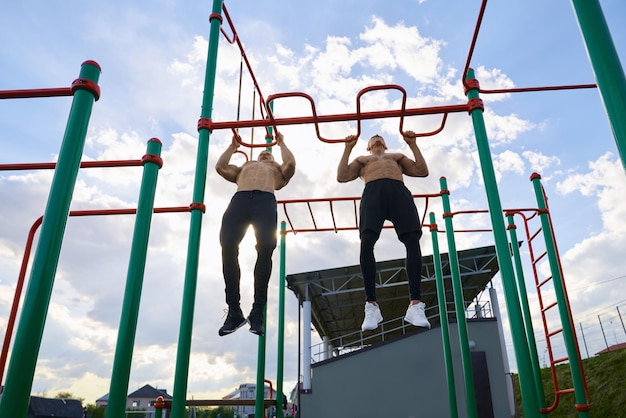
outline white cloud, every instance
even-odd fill
[[[415,80],[424,83],[431,82],[437,79],[442,66],[442,62],[439,54],[441,47],[445,45],[445,42],[422,37],[415,26],[408,27],[402,23],[391,26],[386,24],[381,18],[373,17],[371,26],[359,37],[372,46],[368,52],[368,63],[375,68],[381,68],[388,67],[393,70],[397,65]]]
[[[488,137],[491,143],[496,146],[509,144],[517,138],[521,134],[534,128],[533,124],[520,118],[516,115],[512,114],[508,115],[499,115],[488,109],[485,112],[485,124],[487,131]]]
[[[532,170],[538,172],[542,172],[548,168],[552,168],[560,165],[560,159],[555,156],[548,156],[541,153],[530,151],[524,151],[522,154],[528,161]]]

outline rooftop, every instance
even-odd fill
[[[344,267],[293,274],[286,277],[288,287],[296,296],[301,303],[306,300],[306,294],[311,302],[312,322],[320,337],[326,337],[330,340],[341,340],[340,344],[332,344],[336,347],[358,347],[362,345],[363,337],[376,331],[361,333],[360,328],[363,317],[365,298],[360,265]],[[377,299],[386,320],[403,317],[409,302],[405,259],[396,259],[377,263]],[[494,246],[487,246],[457,252],[464,299],[466,307],[481,293],[499,270]],[[426,312],[432,325],[439,325],[439,313],[436,282],[436,273],[432,255],[423,256],[422,277],[422,300],[427,306]],[[450,261],[447,253],[441,255],[441,266],[446,298],[447,309],[450,320],[456,320],[453,303],[453,292]],[[404,326],[392,327],[385,334],[386,340],[405,333]]]

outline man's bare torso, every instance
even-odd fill
[[[272,193],[276,190],[276,186],[280,181],[282,175],[281,173],[279,164],[273,161],[249,161],[244,163],[237,178],[238,191],[245,191],[258,190]]]
[[[380,155],[371,155],[358,157],[357,160],[362,166],[359,175],[365,183],[375,180],[385,178],[403,181],[403,172],[399,161],[406,157],[402,154],[398,153],[385,153]]]

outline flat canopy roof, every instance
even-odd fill
[[[312,322],[320,337],[328,337],[331,341],[342,336],[342,346],[359,345],[360,341],[359,333],[364,313],[365,296],[360,265],[344,267],[287,275],[286,279],[288,287],[296,296],[301,303],[307,299],[311,301]],[[404,259],[377,262],[377,299],[385,320],[404,317],[409,302],[407,278]],[[475,299],[485,288],[499,270],[494,245],[457,252],[465,306]],[[427,314],[433,327],[439,324],[439,313],[437,296],[435,268],[433,264],[433,255],[422,256],[422,301],[427,305]],[[450,264],[447,252],[441,255],[441,266],[449,318],[455,320]],[[393,332],[385,337],[393,338]],[[403,333],[398,329],[397,334]]]

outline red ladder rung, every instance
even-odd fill
[[[572,388],[568,388],[566,389],[561,389],[556,392],[557,393],[560,395],[565,394],[574,393],[575,390]]]
[[[542,311],[545,312],[558,304],[557,303],[556,301],[551,304],[543,308]]]
[[[563,330],[562,328],[557,330],[556,330],[545,335],[547,335],[547,337],[551,337],[564,331]]]
[[[554,365],[562,363],[567,361],[570,359],[567,357],[561,357],[563,358],[553,360],[552,364]]]
[[[539,283],[537,285],[538,288],[541,287],[547,283],[552,280],[552,276],[550,276],[546,278],[541,282]]]
[[[535,238],[541,233],[542,229],[543,228],[539,228],[536,232],[529,237],[529,241],[535,240],[533,239]]]
[[[547,255],[547,252],[544,251],[543,253],[532,261],[533,265],[539,262],[543,257]]]

